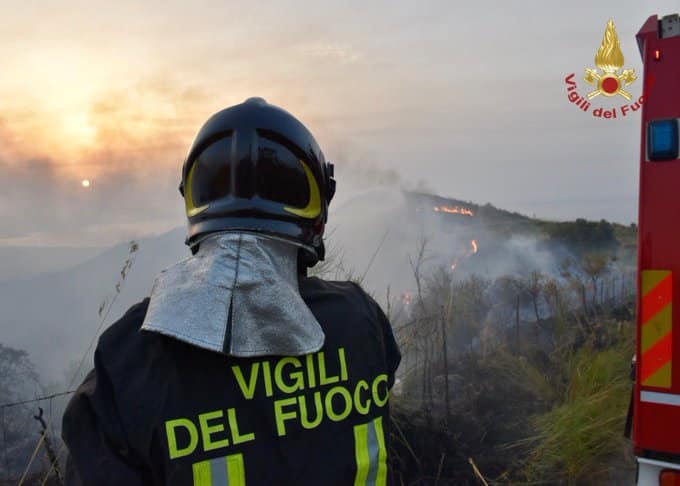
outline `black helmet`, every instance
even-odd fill
[[[195,254],[198,241],[202,235],[218,231],[237,230],[261,232],[293,240],[305,245],[304,262],[309,267],[324,258],[323,236],[329,204],[335,192],[332,164],[327,163],[315,139],[302,123],[283,109],[269,104],[263,98],[251,98],[242,103],[225,109],[215,114],[205,123],[196,136],[182,168],[182,180],[179,189],[185,199],[188,222],[188,235],[186,242]]]

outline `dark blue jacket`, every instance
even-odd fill
[[[140,331],[149,298],[135,305],[102,335],[95,353],[95,367],[73,397],[64,415],[62,436],[68,447],[67,485],[204,485],[208,486],[271,485],[386,485],[390,429],[388,397],[400,356],[389,322],[377,304],[358,285],[347,282],[328,282],[313,277],[300,279],[300,293],[322,327],[327,339],[321,352],[298,357],[236,358],[204,350],[156,333]]]

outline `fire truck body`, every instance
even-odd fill
[[[680,484],[680,462],[680,313],[680,197],[679,121],[680,117],[680,18],[676,15],[669,15],[660,20],[654,15],[645,22],[637,37],[644,68],[640,164],[637,321],[636,378],[634,397],[633,441],[638,463],[638,485]],[[662,470],[665,479],[679,482],[662,483]]]

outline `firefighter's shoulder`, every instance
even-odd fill
[[[338,281],[324,280],[317,277],[306,277],[300,280],[300,293],[306,303],[315,314],[322,309],[327,312],[339,311],[343,311],[346,317],[355,316],[362,314],[367,318],[372,312],[371,305],[373,301],[367,293],[363,290],[359,284],[351,281]]]
[[[141,327],[149,305],[150,298],[147,297],[142,300],[130,306],[126,312],[103,332],[100,340],[116,339],[119,335],[137,331]]]
[[[354,337],[356,341],[362,341],[367,350],[371,346],[378,346],[383,352],[386,366],[389,372],[391,388],[395,372],[401,362],[401,353],[395,338],[388,318],[374,298],[369,295],[358,283],[350,281],[326,281],[313,277],[302,279],[300,287],[301,294],[323,326],[327,334],[339,333],[347,337]]]
[[[99,339],[96,352],[102,357],[105,355],[109,357],[119,356],[123,356],[141,347],[148,345],[148,338],[145,334],[140,332],[149,304],[150,299],[147,297],[133,305],[118,319],[113,323],[104,331]]]

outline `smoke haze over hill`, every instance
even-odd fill
[[[557,275],[561,261],[570,254],[567,248],[546,242],[547,236],[539,230],[531,219],[485,206],[419,193],[402,191],[389,184],[379,189],[367,189],[336,205],[328,230],[329,264],[326,276],[343,279],[349,276],[356,279],[385,306],[388,288],[393,300],[402,301],[415,291],[413,262],[417,259],[420,245],[426,241],[424,273],[443,267],[459,280],[473,274],[492,279],[507,274],[524,274],[534,270]],[[29,351],[41,374],[54,379],[59,378],[70,362],[84,352],[88,337],[94,333],[100,320],[96,311],[104,299],[111,299],[120,269],[128,255],[128,244],[122,243],[91,257],[92,250],[81,252],[77,265],[25,278],[13,278],[0,281],[0,307],[4,309],[0,342]],[[140,239],[135,262],[109,315],[106,323],[111,323],[132,304],[148,296],[155,276],[163,269],[189,255],[188,248],[183,244],[185,233],[184,227],[163,234]],[[54,269],[54,259],[64,251],[44,249],[44,272]],[[75,252],[68,257],[75,262]]]

